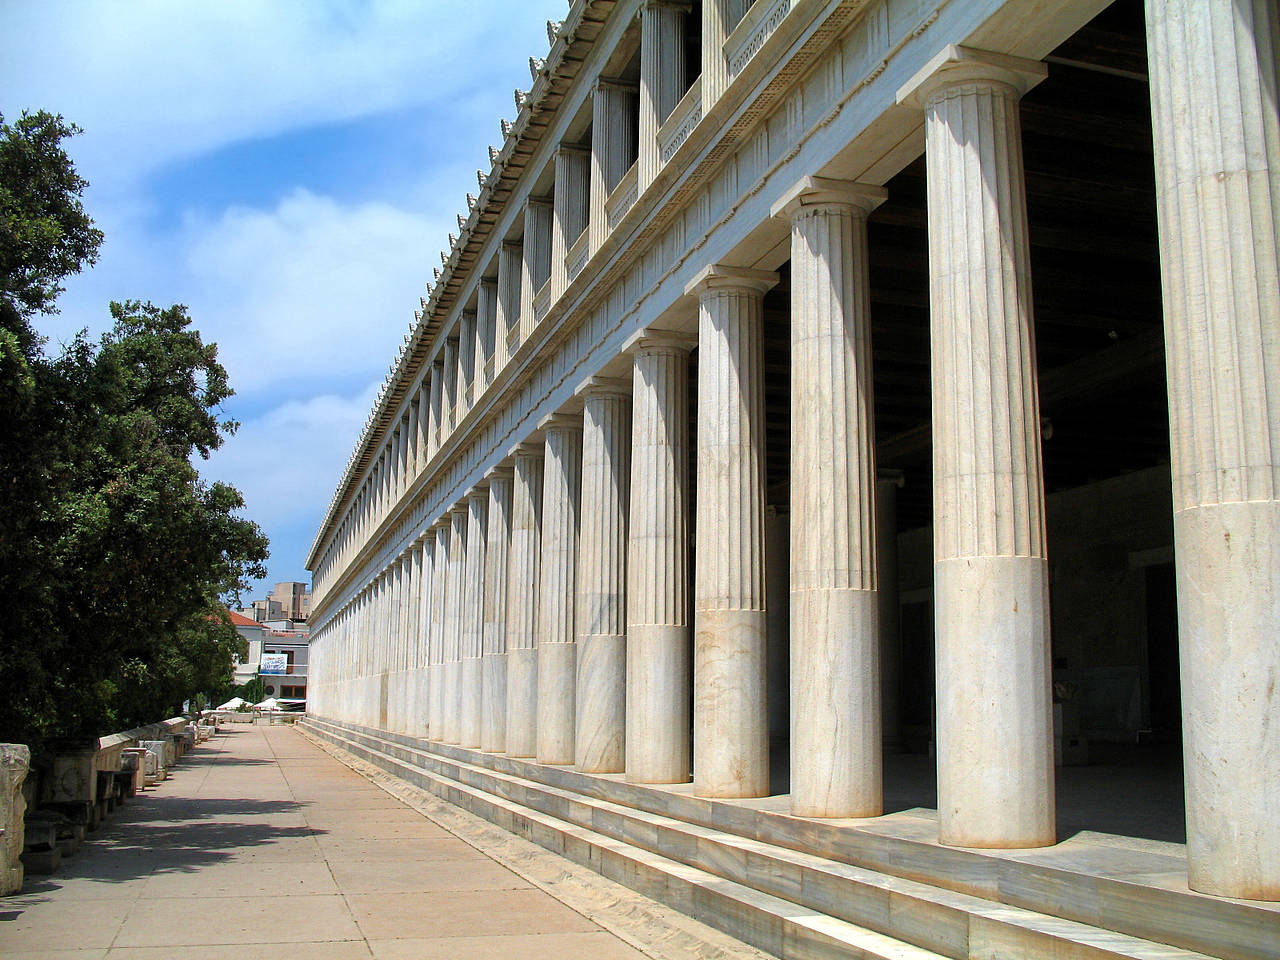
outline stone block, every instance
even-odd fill
[[[0,895],[14,893],[22,888],[24,869],[21,856],[24,845],[26,803],[22,787],[30,768],[30,752],[25,744],[0,744]]]
[[[39,875],[45,875],[53,873],[60,865],[62,853],[55,845],[47,849],[26,851],[21,854],[21,861],[27,872]]]
[[[66,803],[92,801],[97,799],[96,772],[97,750],[83,749],[57,753],[53,758],[48,775],[42,778],[40,803]]]

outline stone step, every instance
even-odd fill
[[[338,728],[303,722],[310,732],[391,773],[509,831],[778,957],[820,960],[944,960],[943,955],[892,938],[665,857],[432,772],[408,760],[399,759],[368,744],[366,737],[350,737]]]
[[[519,806],[633,846],[863,928],[955,958],[1004,955],[1096,958],[1193,958],[1203,954],[879,872],[573,792],[437,753],[437,744],[413,746],[372,733],[329,726],[330,733],[369,752]]]
[[[1155,942],[1232,960],[1275,960],[1280,957],[1280,904],[1222,899],[1190,891],[1182,878],[1186,863],[1179,846],[1097,834],[1083,835],[1045,850],[1011,851],[975,850],[942,846],[936,842],[936,823],[922,812],[908,812],[871,820],[811,820],[792,817],[776,807],[780,798],[758,801],[719,801],[692,796],[687,785],[660,787],[627,783],[622,777],[582,774],[568,767],[547,765],[457,747],[342,722],[324,720],[335,729],[367,737],[386,749],[404,748],[560,789],[579,799],[594,798],[891,876]]]

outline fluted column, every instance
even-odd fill
[[[449,568],[445,614],[444,717],[443,717],[445,743],[460,744],[462,733],[462,638],[466,584],[466,569],[468,510],[465,505],[459,505],[450,514],[450,535]]]
[[[452,432],[459,418],[458,412],[461,386],[459,374],[458,353],[458,340],[447,340],[443,350],[443,394],[441,416],[441,427],[439,443],[443,444]]]
[[[642,783],[687,783],[691,772],[690,735],[690,671],[688,614],[688,516],[689,442],[688,357],[695,338],[657,335],[641,340],[634,350],[632,468],[628,535],[626,779]]]
[[[535,296],[551,274],[551,245],[553,205],[551,200],[530,197],[526,202],[524,214],[524,236],[522,248],[523,256],[520,286],[520,338],[522,342],[528,338],[536,323],[534,304]]]
[[[584,400],[581,472],[581,501],[576,611],[577,643],[575,756],[577,769],[591,773],[622,773],[625,763],[626,706],[626,584],[627,516],[629,503],[631,411],[630,381],[594,377],[581,394]]]
[[[553,208],[553,225],[550,255],[551,301],[555,301],[568,285],[567,261],[568,252],[586,226],[588,217],[591,150],[585,146],[560,144],[555,156],[555,178]]]
[[[631,115],[638,96],[638,84],[631,82],[602,77],[597,80],[593,95],[593,116],[590,184],[589,247],[592,253],[598,249],[609,233],[605,209],[606,200],[630,167],[636,154],[637,130]]]
[[[436,524],[436,544],[434,560],[434,575],[432,585],[429,649],[429,734],[431,740],[442,741],[445,736],[445,715],[447,624],[448,583],[451,564],[451,525],[446,518]]]
[[[454,418],[455,425],[461,421],[471,407],[476,368],[475,363],[477,338],[477,315],[469,311],[462,311],[459,322],[458,372],[457,395],[457,411]]]
[[[641,60],[638,159],[638,189],[642,194],[661,168],[657,132],[685,92],[687,85],[684,47],[686,18],[691,7],[689,3],[678,0],[646,0],[641,11]]]
[[[507,594],[507,755],[515,757],[534,757],[537,751],[538,640],[538,602],[541,591],[540,577],[544,458],[544,443],[530,442],[519,446],[515,452]]]
[[[702,107],[704,115],[727,88],[730,79],[727,59],[723,50],[726,39],[737,25],[750,4],[751,0],[704,0],[702,5],[701,60]]]
[[[435,541],[435,530],[428,529],[422,535],[419,545],[420,569],[413,666],[414,687],[413,710],[408,732],[415,736],[424,737],[430,734],[430,651],[431,601],[435,577],[434,559]]]
[[[429,381],[424,377],[417,394],[416,434],[415,445],[416,455],[415,476],[424,469],[429,456],[428,447],[428,434],[430,415],[430,392]]]
[[[937,700],[939,837],[943,843],[977,847],[1026,847],[1055,843],[1054,781],[1049,648],[1048,570],[1030,264],[1018,105],[1021,94],[1046,74],[1044,64],[952,47],[943,51],[913,82],[908,97],[925,111],[932,349],[935,627]]]
[[[582,452],[582,420],[575,415],[554,415],[541,425],[545,434],[541,558],[537,640],[538,684],[537,760],[542,763],[569,764],[574,763],[576,645],[575,640],[575,607]]]
[[[884,188],[807,177],[774,209],[791,221],[791,247],[790,708],[790,783],[792,815],[812,817],[870,817],[883,813],[879,634],[876,561],[874,421],[866,217],[885,198]]]
[[[482,652],[482,702],[481,749],[491,752],[500,752],[506,749],[507,657],[507,594],[513,479],[511,467],[501,466],[491,470],[487,477],[489,491],[485,561]]]
[[[460,746],[479,749],[481,743],[483,697],[482,680],[482,658],[484,615],[484,581],[488,493],[487,487],[480,483],[466,498],[468,522],[463,611],[460,635],[461,642]]]
[[[427,433],[427,456],[429,460],[433,456],[440,446],[442,417],[444,413],[443,372],[443,362],[437,362],[432,365],[429,400],[429,419]]]
[[[1220,896],[1280,900],[1280,574],[1280,88],[1280,11],[1273,0],[1148,0],[1146,5],[1170,417],[1189,879],[1193,889]]]
[[[520,313],[523,264],[523,249],[521,241],[505,241],[501,244],[498,256],[498,268],[494,365],[495,375],[505,367],[510,358],[510,335],[513,330],[518,330]]]
[[[689,288],[699,296],[698,436],[694,672],[694,787],[699,797],[763,797],[770,787],[766,688],[766,621],[763,538],[765,439],[762,339],[762,294],[777,282],[777,274],[717,266],[704,271]]]
[[[474,364],[475,374],[475,385],[473,389],[473,404],[478,402],[481,394],[492,380],[492,373],[486,373],[487,362],[494,357],[497,314],[498,285],[496,280],[482,279],[478,285],[477,298],[477,325],[476,348]]]

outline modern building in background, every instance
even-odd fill
[[[240,613],[260,623],[272,623],[287,621],[292,624],[305,623],[309,617],[312,595],[310,586],[300,582],[280,582],[266,595],[265,599],[252,601],[251,605],[241,610]]]
[[[311,728],[397,773],[418,765],[431,790],[780,954],[979,956],[1274,956],[1280,872],[1280,412],[1280,14],[1273,0],[701,0],[575,0],[503,127],[330,504],[313,546]]]
[[[236,663],[234,670],[234,683],[240,686],[259,676],[265,685],[266,696],[284,700],[306,701],[307,690],[309,636],[306,629],[293,629],[287,621],[276,624],[260,623],[236,611],[230,611],[232,622],[238,633],[247,640],[249,647],[247,658]]]

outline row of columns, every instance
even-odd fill
[[[594,380],[581,393],[582,414],[550,417],[540,443],[524,445],[436,531],[427,624],[430,737],[654,783],[692,781],[703,797],[751,797],[769,792],[765,668],[762,297],[777,277],[753,270],[711,266],[688,287],[698,300],[697,563],[693,578],[693,664],[689,662],[687,338],[651,330],[633,347],[631,383]],[[1280,779],[1280,749],[1274,736],[1280,617],[1280,371],[1277,242],[1278,193],[1274,6],[1247,2],[1252,41],[1197,42],[1231,19],[1229,3],[1150,3],[1149,23],[1171,405],[1191,880],[1196,889],[1233,896],[1280,897],[1280,823],[1271,790]],[[1028,847],[1055,842],[1045,508],[1018,97],[1046,73],[1042,64],[948,47],[899,96],[925,113],[931,311],[939,835],[942,842],[975,847]],[[773,208],[792,228],[791,810],[799,816],[874,816],[882,812],[879,543],[867,283],[866,215],[885,197],[881,187],[806,177]],[[1207,91],[1194,77],[1234,77]]]

